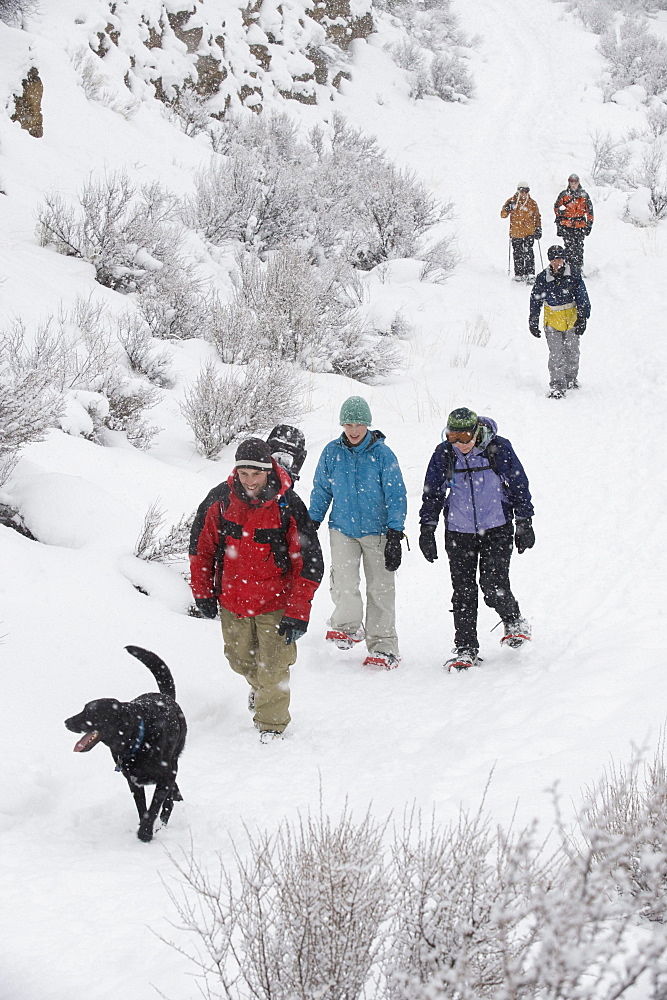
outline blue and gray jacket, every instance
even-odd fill
[[[446,440],[435,449],[426,473],[420,516],[420,524],[436,525],[442,510],[447,530],[473,534],[477,534],[510,522],[514,516],[520,519],[532,517],[534,512],[527,476],[509,441],[496,435],[497,425],[491,418],[480,417],[482,431],[475,447],[466,456]]]
[[[530,298],[530,323],[538,324],[541,306],[544,305],[544,325],[563,332],[572,329],[578,317],[589,319],[591,308],[587,290],[583,280],[579,275],[572,274],[570,265],[566,264],[561,275],[555,275],[549,266],[538,275],[532,288]]]
[[[345,435],[329,443],[323,450],[315,472],[309,511],[312,520],[322,523],[331,504],[333,504],[328,526],[354,538],[386,533],[387,527],[403,532],[407,506],[405,486],[396,456],[384,442],[385,436],[379,431],[368,431],[362,442],[353,447],[346,443]]]

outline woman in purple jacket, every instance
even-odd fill
[[[453,656],[444,664],[449,669],[464,670],[478,663],[477,613],[478,609],[477,568],[479,562],[479,584],[486,604],[496,610],[505,625],[502,641],[516,648],[530,638],[530,626],[522,615],[509,583],[509,567],[514,541],[520,554],[534,545],[535,538],[531,520],[534,512],[527,477],[509,441],[496,435],[497,423],[464,407],[450,413],[441,443],[435,450],[426,473],[420,518],[420,549],[429,563],[437,559],[435,532],[441,510],[445,521],[445,546],[449,560],[453,592],[452,599],[455,629]]]

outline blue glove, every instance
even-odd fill
[[[206,619],[215,619],[218,614],[218,602],[216,598],[207,598],[203,599],[195,598],[195,604],[201,616]]]
[[[308,623],[301,620],[295,619],[284,615],[278,626],[278,633],[285,637],[285,645],[293,644],[307,632]]]

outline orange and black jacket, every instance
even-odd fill
[[[556,226],[567,230],[578,229],[586,229],[588,233],[592,228],[594,220],[594,214],[591,200],[587,192],[579,186],[575,192],[568,188],[560,193],[554,205]]]
[[[190,546],[191,589],[196,600],[216,597],[222,607],[240,617],[252,617],[282,609],[286,616],[308,622],[312,598],[323,577],[323,558],[316,530],[301,499],[294,492],[290,475],[274,461],[267,486],[258,499],[249,499],[235,473],[211,491],[199,507],[191,531]]]

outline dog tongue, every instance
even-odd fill
[[[74,752],[82,752],[91,749],[99,739],[99,733],[96,731],[92,731],[84,734],[77,742],[74,747]]]

